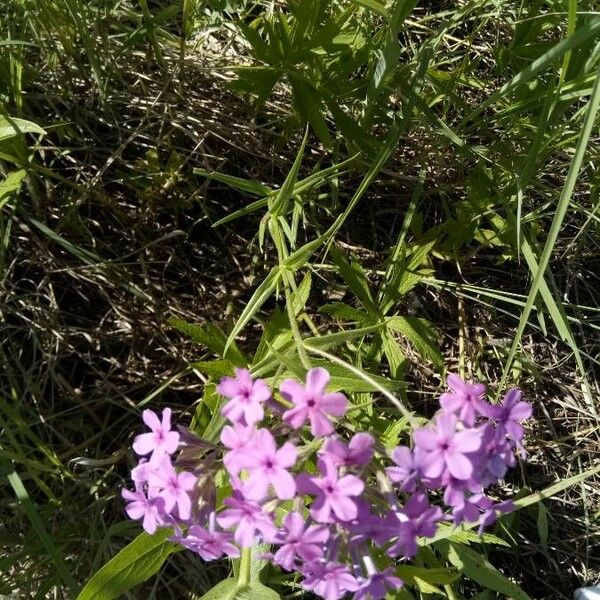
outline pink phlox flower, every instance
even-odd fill
[[[297,449],[291,442],[287,442],[278,450],[275,441],[269,430],[260,429],[255,433],[253,447],[249,452],[247,466],[250,475],[243,485],[244,494],[248,499],[261,500],[265,496],[270,485],[272,485],[279,499],[292,499],[296,493],[296,484],[294,478],[287,470],[295,464],[297,457]]]
[[[479,526],[478,533],[481,535],[485,529],[494,524],[497,518],[500,513],[511,513],[515,508],[514,504],[510,499],[499,503],[494,503],[484,510],[479,520]]]
[[[251,426],[262,420],[264,416],[263,404],[271,397],[271,393],[265,381],[259,379],[253,380],[251,374],[247,369],[235,368],[235,377],[223,377],[217,387],[217,391],[224,397],[229,398],[229,402],[222,408],[221,412],[231,423],[240,423]]]
[[[469,384],[462,380],[458,375],[450,374],[447,378],[447,383],[452,392],[443,393],[440,398],[440,404],[443,410],[457,414],[460,420],[467,426],[473,426],[478,415],[486,415],[490,405],[484,400],[486,392],[486,386],[482,384]]]
[[[233,558],[241,556],[239,550],[232,542],[233,538],[233,534],[226,532],[221,532],[215,531],[214,522],[214,512],[212,517],[209,521],[209,525],[206,530],[198,525],[192,525],[187,532],[187,536],[177,535],[172,537],[171,540],[176,542],[196,553],[202,558],[207,561],[215,560],[220,558],[224,555]]]
[[[137,435],[133,443],[133,449],[139,455],[146,455],[151,453],[150,460],[152,464],[158,463],[165,454],[170,455],[174,453],[178,448],[180,436],[177,431],[171,431],[171,408],[165,408],[162,413],[162,423],[154,412],[148,409],[144,410],[142,415],[144,423],[151,429],[151,432]]]
[[[233,426],[226,425],[221,432],[221,441],[224,446],[229,449],[229,452],[224,453],[223,460],[224,465],[230,475],[238,475],[240,471],[248,467],[249,459],[254,447],[254,439],[255,431],[254,427],[246,426],[236,422]]]
[[[331,437],[326,441],[322,450],[322,454],[328,457],[336,466],[353,467],[362,467],[366,465],[371,461],[373,454],[374,439],[370,434],[361,432],[354,435],[347,445],[335,437]]]
[[[415,493],[408,500],[403,508],[389,514],[389,524],[396,541],[387,551],[390,556],[402,556],[408,559],[414,557],[418,551],[417,537],[433,537],[436,531],[437,523],[443,519],[443,514],[440,508],[431,506],[426,495],[422,493]]]
[[[357,517],[351,521],[343,522],[344,527],[351,533],[351,538],[352,544],[366,543],[372,541],[379,546],[385,544],[389,539],[389,527],[387,519],[372,512],[370,504],[362,498],[356,498],[354,501],[357,508]]]
[[[177,473],[173,465],[168,457],[164,457],[160,465],[160,468],[150,474],[149,481],[149,486],[159,489],[158,494],[164,501],[164,511],[170,515],[176,506],[178,517],[185,521],[189,519],[191,515],[191,499],[189,493],[194,489],[197,479],[193,474],[185,471]]]
[[[324,368],[312,368],[307,374],[305,387],[290,378],[281,382],[280,391],[283,397],[294,404],[294,407],[283,414],[283,418],[293,429],[300,429],[308,419],[310,423],[312,435],[316,437],[327,436],[333,432],[333,426],[327,415],[340,416],[346,412],[348,403],[347,398],[340,392],[326,393],[325,389],[330,379],[329,373]]]
[[[304,519],[299,512],[291,512],[286,515],[283,522],[284,530],[277,535],[276,543],[282,544],[273,557],[274,562],[286,570],[291,571],[295,569],[295,562],[297,557],[307,562],[313,562],[323,556],[323,545],[329,537],[329,528],[324,525],[312,525],[306,528]]]
[[[388,477],[392,482],[399,483],[399,487],[400,491],[412,493],[417,487],[420,475],[417,462],[411,449],[405,446],[398,446],[391,452],[391,457],[396,466],[388,467],[385,470]]]
[[[364,483],[357,477],[353,475],[345,475],[340,477],[337,469],[331,460],[320,458],[318,464],[322,477],[309,476],[305,474],[299,475],[297,479],[298,486],[301,493],[317,495],[311,506],[310,511],[311,515],[317,522],[328,523],[332,521],[332,514],[342,522],[354,520],[357,516],[358,510],[353,498],[361,495],[364,489]]]
[[[512,389],[507,392],[500,405],[492,405],[489,409],[489,416],[498,422],[500,430],[507,433],[518,446],[519,446],[525,432],[519,422],[529,419],[532,414],[532,404],[521,401],[522,393],[519,389]]]
[[[270,543],[274,541],[277,533],[277,529],[273,522],[272,516],[264,512],[261,506],[257,503],[243,498],[239,492],[235,492],[233,496],[225,499],[224,503],[228,508],[224,509],[217,517],[217,521],[222,528],[227,529],[231,529],[235,528],[234,535],[235,540],[241,547],[250,547],[254,545],[256,540],[257,532],[261,535],[264,542]]]
[[[301,585],[306,589],[312,591],[326,600],[338,600],[343,597],[346,592],[352,592],[357,590],[359,585],[356,579],[351,573],[348,566],[332,562],[327,563],[317,562],[306,564],[302,571],[305,578]]]
[[[419,466],[424,476],[430,478],[437,478],[447,472],[457,479],[469,479],[473,473],[473,464],[468,455],[480,449],[482,432],[478,429],[465,429],[461,431],[456,431],[457,419],[453,414],[439,413],[433,427],[424,427],[416,429],[413,435],[416,448],[420,451],[419,458]]]
[[[374,573],[364,581],[360,583],[360,587],[353,596],[353,600],[383,600],[389,593],[401,588],[404,584],[403,580],[396,576],[395,571],[393,567],[389,567],[382,571]]]
[[[136,491],[131,491],[124,488],[121,492],[122,496],[127,502],[125,510],[129,518],[136,520],[142,519],[142,525],[144,530],[151,535],[155,533],[158,527],[164,524],[164,500],[160,497],[147,497],[140,487],[136,487]]]

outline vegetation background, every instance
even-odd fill
[[[420,415],[431,416],[448,371],[488,382],[494,394],[518,384],[534,404],[535,419],[528,432],[529,461],[497,492],[503,496],[563,482],[596,466],[599,446],[600,202],[598,107],[600,99],[600,15],[593,3],[574,0],[423,0],[3,0],[0,17],[0,596],[15,598],[67,598],[140,530],[125,519],[119,492],[132,461],[128,451],[143,406],[177,408],[180,422],[206,428],[216,407],[210,382],[239,362],[249,362],[263,376],[278,376],[331,353],[400,395]],[[598,478],[580,478],[552,501],[533,505],[502,521],[493,544],[477,547],[528,598],[569,598],[574,588],[600,578]],[[197,598],[223,577],[226,565],[206,566],[190,552],[173,554],[146,586],[126,592],[130,598]],[[406,428],[378,391],[340,363],[334,374],[356,403],[355,426],[376,430],[392,445]],[[447,598],[506,598],[506,581],[470,575],[442,588]]]

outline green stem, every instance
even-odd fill
[[[238,577],[238,588],[240,588],[248,586],[250,582],[251,565],[252,557],[252,548],[243,548],[241,553],[240,562],[239,572]]]

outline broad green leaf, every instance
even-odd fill
[[[442,553],[459,571],[472,580],[486,588],[500,593],[514,600],[532,600],[521,587],[511,581],[499,571],[481,554],[463,545],[446,542],[438,544]]]
[[[235,600],[235,596],[237,588],[237,580],[229,578],[222,581],[215,586],[201,597],[200,600]]]
[[[223,581],[218,584],[201,597],[200,600],[280,600],[280,596],[274,591],[257,581],[251,582],[245,586],[240,586],[236,580],[231,578]]]
[[[12,138],[24,133],[46,134],[45,130],[33,122],[17,118],[12,118],[8,119],[5,117],[0,116],[0,141]]]
[[[172,529],[164,529],[151,536],[143,532],[93,575],[77,597],[77,600],[111,600],[120,596],[137,585],[147,580],[159,570],[169,555],[179,550],[183,547],[166,540],[172,533]]]
[[[328,314],[340,319],[348,321],[358,321],[360,322],[369,320],[369,314],[362,310],[356,309],[344,303],[334,303],[325,305],[319,308],[318,312]]]

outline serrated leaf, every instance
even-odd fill
[[[111,600],[120,596],[140,583],[144,582],[157,572],[171,553],[178,551],[183,547],[166,540],[172,533],[172,529],[163,529],[152,535],[143,532],[93,575],[77,597],[77,600]]]

